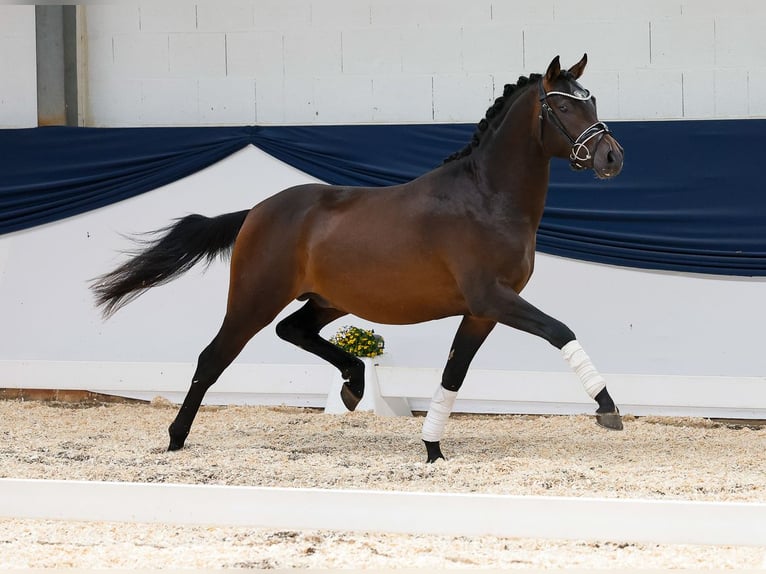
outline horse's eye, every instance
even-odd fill
[[[568,112],[568,106],[565,104],[560,104],[558,107],[561,112],[564,113]]]

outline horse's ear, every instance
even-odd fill
[[[580,61],[569,69],[568,72],[572,75],[575,80],[581,77],[585,69],[587,62],[587,53],[585,53]]]
[[[543,79],[543,84],[546,92],[551,90],[554,82],[559,76],[561,72],[560,61],[560,57],[557,55],[550,63],[546,72]]]

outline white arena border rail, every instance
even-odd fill
[[[622,414],[766,420],[766,377],[620,374],[603,373]],[[0,360],[0,379],[7,388],[81,390],[147,400],[160,395],[176,403],[182,402],[195,367],[194,363],[85,362],[74,361]],[[534,372],[474,369],[469,371],[453,412],[536,414],[593,414],[594,405],[572,372]],[[339,376],[334,368],[328,365],[250,364],[233,363],[206,395],[205,404],[283,405],[324,408],[331,387]],[[384,361],[375,369],[382,397],[406,398],[412,410],[425,411],[441,378],[441,369],[388,366]]]
[[[3,494],[0,515],[7,518],[49,519],[83,521],[105,521],[193,525],[244,526],[275,529],[318,529],[465,536],[489,535],[507,537],[675,544],[766,546],[766,503],[711,502],[524,496],[476,494],[277,488],[208,485],[156,484],[76,481],[0,479],[0,490]]]

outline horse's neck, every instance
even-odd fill
[[[508,205],[515,209],[527,212],[531,220],[538,222],[542,216],[548,184],[550,157],[545,154],[539,142],[539,123],[536,111],[536,100],[533,87],[512,103],[504,118],[482,150],[480,162],[489,191],[506,197]]]

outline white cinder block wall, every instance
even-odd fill
[[[560,54],[567,66],[588,51],[591,65],[584,83],[597,94],[603,119],[748,118],[766,115],[766,4],[761,0],[513,0],[235,0],[222,2],[147,2],[94,6],[86,8],[89,74],[87,124],[99,126],[150,125],[277,124],[395,122],[477,122],[490,101],[520,74],[543,71],[553,55]]]
[[[439,122],[477,122],[489,102],[520,74],[543,71],[553,55],[560,54],[568,66],[587,50],[592,64],[584,83],[598,95],[603,119],[749,118],[766,116],[766,1],[753,0],[479,0],[223,0],[159,2],[146,0],[109,5],[87,5],[83,10],[87,72],[84,124],[93,126]],[[0,128],[36,126],[34,6],[0,6]]]
[[[17,6],[0,6],[0,128],[14,128],[35,126],[37,122],[36,73],[35,20],[34,6]]]

